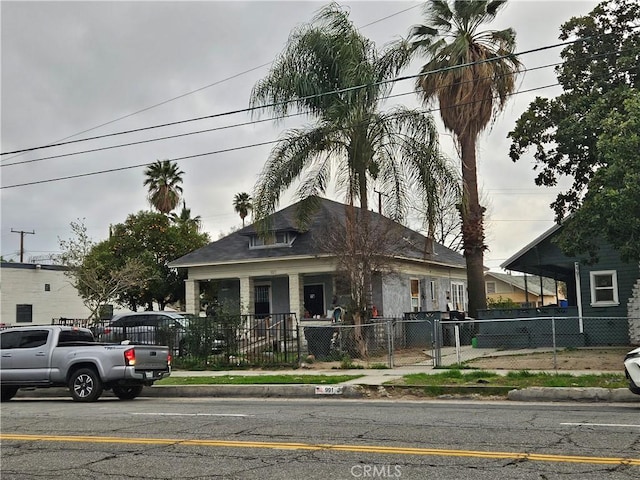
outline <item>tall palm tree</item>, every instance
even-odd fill
[[[145,177],[144,185],[148,187],[148,199],[151,205],[160,212],[166,215],[177,207],[181,198],[182,190],[181,186],[183,171],[179,170],[177,163],[166,160],[161,161],[159,160],[148,166],[144,173]]]
[[[515,90],[515,76],[521,64],[514,54],[515,44],[515,31],[510,28],[503,30],[480,30],[482,24],[492,21],[505,5],[507,0],[480,0],[464,1],[430,0],[425,4],[426,24],[413,27],[408,48],[410,55],[414,53],[422,54],[428,59],[422,70],[417,85],[426,104],[437,98],[444,127],[455,135],[461,154],[463,189],[463,199],[460,209],[462,221],[463,247],[466,259],[470,316],[475,317],[479,309],[486,308],[483,262],[485,248],[483,220],[484,209],[480,204],[478,193],[476,165],[476,148],[478,136],[504,107],[509,95]]]
[[[249,211],[253,209],[252,200],[251,196],[247,192],[242,192],[235,195],[233,202],[234,209],[239,215],[242,221],[242,225],[244,229],[245,223],[245,219],[248,215]]]
[[[395,52],[379,53],[372,42],[360,34],[349,19],[346,11],[336,4],[330,4],[319,11],[311,22],[293,31],[283,52],[275,61],[267,76],[254,86],[251,96],[251,106],[262,106],[276,116],[286,115],[292,109],[308,114],[313,121],[311,125],[287,131],[272,151],[259,177],[254,194],[254,213],[259,223],[273,213],[283,191],[300,179],[297,193],[301,207],[297,212],[299,225],[304,228],[317,204],[317,199],[325,193],[332,179],[345,195],[347,203],[347,243],[357,256],[358,247],[355,229],[368,231],[368,198],[375,189],[385,197],[384,212],[395,220],[403,218],[407,194],[413,186],[425,197],[432,198],[437,184],[447,184],[456,189],[457,181],[447,161],[439,152],[437,132],[432,117],[400,106],[388,112],[380,112],[380,104],[390,95],[391,87],[388,81],[396,76],[402,64],[397,64]],[[371,269],[365,257],[361,257],[356,276],[360,285],[351,285],[354,322],[358,327],[371,306]],[[355,208],[357,201],[363,213],[356,226]]]
[[[267,76],[254,86],[251,96],[251,106],[263,106],[275,116],[285,115],[292,109],[307,113],[316,122],[312,125],[287,131],[272,151],[259,177],[254,194],[254,213],[258,221],[273,213],[282,193],[295,182],[301,179],[297,192],[302,204],[298,219],[303,225],[312,211],[314,197],[325,193],[332,178],[345,194],[348,205],[358,201],[363,210],[368,211],[368,196],[373,194],[374,187],[384,195],[386,214],[395,219],[403,218],[409,188],[416,186],[424,196],[432,196],[436,185],[445,183],[456,189],[456,180],[447,161],[439,152],[437,131],[431,116],[399,106],[388,112],[379,112],[380,104],[390,95],[391,85],[384,82],[396,76],[402,65],[395,63],[395,51],[388,55],[378,53],[373,43],[358,32],[341,6],[330,4],[319,11],[310,24],[304,25],[293,31],[283,52],[276,60]]]
[[[201,216],[191,217],[191,209],[186,207],[186,201],[183,200],[183,207],[179,216],[175,213],[170,213],[170,219],[174,224],[187,230],[192,230],[196,232],[200,231],[201,223]]]

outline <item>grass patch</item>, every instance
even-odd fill
[[[362,377],[362,375],[308,375],[233,375],[213,376],[183,377],[169,377],[156,382],[155,385],[231,385],[264,384],[335,384]]]
[[[591,387],[614,388],[626,388],[628,384],[623,374],[614,374],[584,375],[574,376],[569,374],[539,373],[532,373],[528,371],[510,372],[506,375],[500,375],[496,373],[478,370],[474,371],[449,370],[441,373],[431,375],[422,373],[405,375],[401,381],[394,384],[403,385],[428,386],[457,385],[475,385],[482,384],[488,386],[512,386],[516,388],[523,388],[536,386],[543,387]]]

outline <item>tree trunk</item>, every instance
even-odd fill
[[[476,157],[476,136],[464,136],[460,141],[462,160],[463,194],[462,204],[460,210],[462,222],[462,230],[464,254],[466,260],[468,300],[468,315],[476,319],[478,310],[486,309],[486,297],[484,285],[484,271],[483,258],[485,249],[483,219],[484,208],[480,206],[477,184]]]

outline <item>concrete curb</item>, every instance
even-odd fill
[[[176,385],[156,386],[149,388],[144,388],[141,396],[148,397],[216,397],[221,398],[228,397],[271,398],[314,398],[325,397],[362,398],[363,394],[359,386],[349,385],[332,385],[341,388],[341,394],[333,395],[316,394],[316,385],[293,384],[291,385],[200,385],[180,386]]]
[[[339,388],[340,393],[330,394],[316,394],[316,385],[301,384],[283,385],[169,385],[145,387],[140,396],[148,398],[306,398],[325,399],[330,398],[365,399],[392,398],[404,395],[429,399],[469,398],[480,399],[500,396],[506,400],[517,402],[575,402],[606,403],[636,403],[640,405],[640,397],[623,388],[616,389],[564,387],[532,387],[524,389],[515,389],[511,387],[466,386],[427,386],[354,384],[344,385],[331,385]],[[20,389],[15,398],[39,398],[70,397],[67,388]],[[110,391],[103,394],[105,398],[115,398]]]
[[[575,402],[592,402],[623,403],[640,402],[640,396],[633,394],[626,388],[610,389],[593,387],[589,388],[563,387],[544,388],[542,387],[531,387],[520,390],[512,390],[508,392],[507,399],[515,401],[543,401],[558,402],[562,401]]]

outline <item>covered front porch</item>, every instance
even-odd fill
[[[235,278],[205,279],[207,280],[191,279],[186,280],[186,311],[198,315],[216,313],[233,314],[237,313],[245,315],[266,316],[275,312],[294,312],[298,318],[316,317],[315,318],[327,317],[337,301],[335,274],[325,273],[305,274],[295,273],[296,274],[265,276],[243,276]]]

